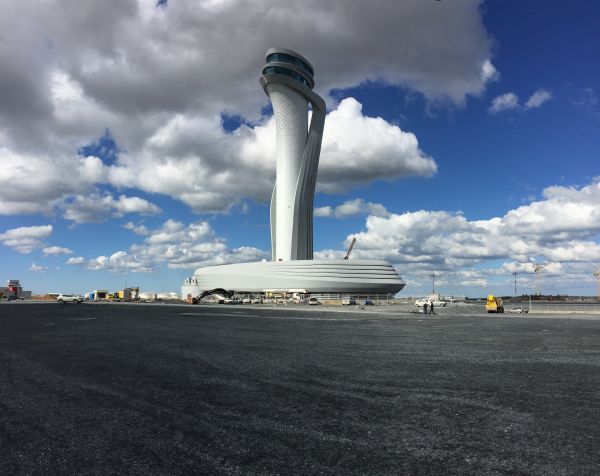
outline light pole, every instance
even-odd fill
[[[432,294],[435,294],[435,273],[433,273],[431,274],[432,282]]]
[[[514,293],[516,299],[517,293],[517,271],[513,272],[514,278]]]

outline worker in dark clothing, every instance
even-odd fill
[[[430,314],[431,314],[435,315],[434,306],[434,304],[432,300],[429,304],[430,308]]]
[[[423,305],[423,314],[426,315],[427,315],[428,305],[426,301]]]

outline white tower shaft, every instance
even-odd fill
[[[276,124],[276,147],[277,153],[276,176],[276,215],[275,246],[276,254],[273,258],[277,261],[281,260],[286,261],[293,259],[293,238],[296,192],[307,136],[308,124],[308,101],[304,97],[287,87],[279,84],[269,84],[267,88],[273,107]]]

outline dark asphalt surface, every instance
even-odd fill
[[[452,315],[431,318],[405,313],[330,312],[326,310],[264,309],[259,306],[77,305],[7,303],[0,305],[0,474],[548,474],[600,474],[600,320],[538,319],[518,316]]]

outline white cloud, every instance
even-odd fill
[[[44,247],[42,251],[46,255],[70,254],[74,252],[68,248],[64,247],[54,246],[50,246],[48,247]]]
[[[484,82],[491,81],[496,81],[500,79],[500,74],[488,58],[482,63],[481,73],[481,77]]]
[[[162,211],[159,207],[139,197],[128,197],[122,194],[117,200],[111,194],[100,195],[95,193],[90,195],[77,195],[70,201],[63,205],[64,210],[64,217],[77,223],[98,223],[114,217],[120,217],[127,213],[156,214]]]
[[[319,207],[314,209],[314,213],[313,211],[315,217],[329,217],[333,216],[334,212],[332,207],[330,206],[322,206],[324,207]]]
[[[73,265],[80,265],[86,262],[84,257],[70,257],[66,262],[66,264]]]
[[[4,42],[0,48],[0,144],[0,161],[14,164],[0,176],[0,213],[51,213],[74,197],[94,195],[99,185],[125,186],[168,195],[189,204],[197,212],[222,211],[245,197],[267,202],[273,182],[273,132],[260,114],[268,100],[256,82],[267,47],[286,44],[306,55],[316,65],[318,92],[325,96],[333,88],[343,88],[371,80],[405,87],[424,95],[429,103],[447,102],[463,105],[468,95],[480,95],[497,74],[491,61],[490,40],[482,22],[478,0],[459,2],[391,2],[365,12],[363,2],[350,0],[340,9],[315,0],[297,4],[267,0],[256,0],[251,6],[239,1],[199,4],[190,0],[171,1],[167,8],[155,8],[154,2],[74,3],[0,0],[3,14],[0,21]],[[356,105],[347,104],[336,115],[351,111],[350,118],[339,117],[340,129],[335,131],[336,118],[328,118],[319,185],[322,190],[334,190],[336,173],[342,176],[342,189],[382,178],[435,174],[435,163],[418,149],[417,138],[384,121],[362,116]],[[103,163],[96,157],[77,157],[76,150],[100,137],[108,127],[123,151],[115,164]],[[245,127],[233,134],[225,134],[220,124],[221,114],[242,116],[260,128]],[[339,143],[341,133],[346,137],[351,127],[362,127],[357,135],[353,128],[346,149]],[[335,160],[353,157],[348,166]],[[290,29],[289,17],[296,18]]]
[[[488,111],[493,114],[510,110],[527,110],[539,107],[546,102],[552,99],[552,94],[548,91],[544,89],[539,89],[533,93],[525,103],[524,106],[520,104],[517,95],[511,92],[500,95],[493,99]]]
[[[373,216],[377,216],[388,217],[390,214],[386,208],[383,205],[371,202],[367,202],[362,199],[359,198],[355,199],[349,200],[334,208],[330,206],[321,207],[314,210],[314,215],[318,217],[331,217],[342,218],[355,215],[364,214],[369,214]]]
[[[115,187],[135,187],[149,192],[166,194],[179,199],[198,212],[225,211],[245,197],[265,202],[270,199],[275,173],[275,122],[272,118],[253,128],[242,126],[233,134],[226,134],[218,117],[209,120],[179,115],[163,126],[146,143],[141,161],[125,155],[118,166],[109,167],[109,180]],[[421,151],[415,136],[380,118],[373,118],[362,115],[362,107],[354,98],[345,98],[327,117],[322,146],[317,186],[319,191],[336,192],[379,179],[391,180],[406,176],[431,176],[437,172],[435,161]],[[197,156],[197,151],[205,151],[202,156]]]
[[[44,272],[48,270],[48,267],[40,265],[38,265],[34,262],[33,262],[30,267],[29,270],[33,272]]]
[[[571,103],[575,106],[584,108],[590,111],[594,110],[595,108],[600,102],[595,90],[592,88],[587,87],[578,90],[570,100]]]
[[[128,222],[122,225],[122,227],[126,229],[128,229],[132,231],[136,234],[141,235],[143,236],[148,234],[149,232],[148,228],[144,225],[142,224],[136,225],[132,222]]]
[[[347,189],[354,185],[367,183],[379,179],[389,180],[405,176],[431,176],[437,172],[435,161],[420,150],[416,136],[411,133],[402,131],[398,126],[390,124],[381,118],[366,117],[362,113],[362,105],[353,98],[346,98],[339,104],[337,109],[330,112],[327,118],[322,145],[322,153],[319,167],[318,188],[326,192],[339,192]]]
[[[45,245],[43,240],[51,235],[53,230],[52,225],[44,225],[42,226],[21,227],[7,230],[3,233],[0,234],[0,243],[13,249],[20,253],[26,254],[30,253],[33,249],[43,248]]]
[[[463,214],[444,211],[421,211],[383,216],[367,216],[365,230],[348,236],[343,247],[348,246],[353,237],[358,238],[352,257],[368,259],[380,258],[389,260],[397,266],[401,274],[408,275],[415,282],[434,271],[444,274],[448,282],[453,282],[457,285],[472,286],[479,280],[489,280],[490,276],[508,275],[515,271],[532,275],[534,262],[545,262],[544,276],[555,276],[557,285],[561,276],[574,281],[576,276],[585,282],[600,263],[600,245],[597,241],[600,230],[600,181],[579,188],[555,186],[546,188],[543,193],[544,199],[509,211],[502,217],[470,221]],[[321,257],[342,255],[342,250],[322,250],[317,254]],[[492,266],[500,259],[506,263],[498,270]],[[490,269],[481,268],[482,263],[490,263]],[[470,274],[458,274],[470,270]],[[330,216],[336,215],[332,208]]]
[[[0,214],[9,215],[28,213],[40,213],[49,214],[53,212],[54,207],[71,194],[88,190],[91,184],[104,181],[104,171],[102,163],[97,157],[53,156],[42,153],[33,155],[16,153],[4,147],[0,147],[0,163],[10,163],[12,167],[5,167],[0,175]]]
[[[531,95],[525,104],[525,109],[530,109],[539,107],[543,104],[548,101],[552,98],[552,94],[548,91],[543,89],[539,89]]]
[[[136,255],[130,255],[124,251],[118,251],[109,256],[99,256],[88,261],[85,266],[87,269],[94,270],[103,270],[122,273],[127,272],[150,272],[154,271],[153,263],[146,261],[143,257],[139,257]]]
[[[510,92],[501,95],[493,99],[491,106],[487,110],[492,113],[496,113],[508,110],[515,109],[519,108],[519,101],[517,96],[514,93]]]
[[[128,251],[120,250],[108,256],[100,256],[87,260],[82,257],[69,259],[66,264],[77,264],[91,270],[104,270],[114,272],[154,272],[159,264],[164,263],[171,268],[180,268],[192,270],[199,267],[237,262],[256,261],[270,257],[270,253],[251,247],[229,248],[224,239],[216,235],[209,223],[205,221],[187,224],[174,220],[166,220],[160,228],[147,231],[144,243],[132,245]]]

